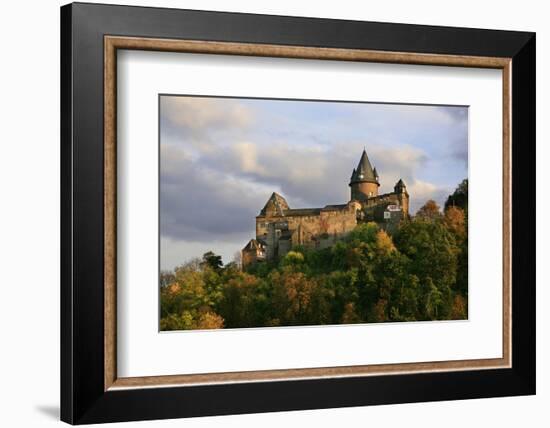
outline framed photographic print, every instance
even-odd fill
[[[535,394],[535,35],[531,33],[75,3],[61,8],[62,249],[61,352],[62,420],[75,424]]]

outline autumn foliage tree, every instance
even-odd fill
[[[416,216],[418,218],[428,219],[433,220],[441,217],[441,213],[440,208],[434,200],[429,200],[417,211]]]

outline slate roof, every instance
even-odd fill
[[[305,208],[301,209],[289,209],[284,211],[284,215],[287,216],[302,216],[315,215],[319,215],[321,211],[321,208]]]
[[[289,209],[289,206],[286,200],[282,196],[275,192],[274,191],[259,214],[262,216],[266,216],[266,211],[276,211],[277,215],[282,216],[284,211]]]
[[[348,205],[346,204],[338,204],[334,205],[327,205],[321,210],[326,211],[334,211],[346,209]]]
[[[397,186],[404,187],[405,187],[405,185],[402,179],[400,178],[398,182],[396,184],[396,188]]]
[[[365,149],[364,149],[357,167],[353,171],[350,182],[352,183],[357,182],[361,182],[365,181],[378,183],[378,174],[375,169],[373,170],[369,159]]]
[[[264,245],[260,240],[253,239],[252,238],[244,248],[243,250],[254,250],[263,249]]]

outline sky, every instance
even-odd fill
[[[170,270],[210,250],[222,255],[224,263],[232,261],[235,255],[255,234],[255,219],[274,190],[284,196],[291,208],[322,207],[326,205],[346,203],[350,197],[349,178],[364,148],[380,177],[379,193],[391,192],[399,177],[405,182],[409,194],[412,214],[430,198],[442,206],[446,198],[468,174],[468,108],[461,106],[438,106],[343,102],[222,98],[162,95],[160,101],[160,202],[161,270]]]

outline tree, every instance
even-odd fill
[[[159,283],[160,287],[165,287],[173,283],[175,279],[173,272],[167,271],[161,271],[160,274],[159,279]]]
[[[386,256],[396,251],[395,246],[390,236],[383,230],[379,230],[376,235],[376,247],[378,254],[382,256]]]
[[[180,330],[203,329],[218,329],[224,327],[224,321],[222,317],[215,313],[210,311],[205,311],[197,313],[193,313],[192,311],[184,311],[180,314],[171,314],[165,317],[161,318],[160,327],[162,331]]]
[[[441,311],[445,309],[444,305],[443,294],[441,290],[435,285],[431,277],[426,277],[424,285],[424,291],[423,295],[424,299],[424,307],[426,316],[430,319],[437,319]]]
[[[261,281],[256,276],[242,272],[238,272],[233,275],[224,277],[225,286],[223,288],[223,296],[218,305],[218,311],[225,321],[227,327],[231,328],[248,327],[263,325],[265,315],[263,310],[258,310],[263,296],[260,289]]]
[[[191,265],[184,265],[175,269],[173,282],[169,285],[161,288],[160,298],[161,302],[161,318],[160,322],[161,330],[181,330],[203,328],[221,328],[224,319],[215,313],[215,308],[221,297],[220,289],[221,283],[219,276],[209,265],[202,270],[197,270]]]
[[[330,318],[332,323],[340,323],[345,318],[347,323],[351,323],[352,313],[353,311],[353,318],[357,318],[359,323],[361,317],[359,313],[359,306],[358,273],[357,269],[351,269],[346,271],[336,270],[320,277],[319,280],[321,282],[325,297],[329,306]]]
[[[298,266],[302,264],[303,264],[305,259],[303,254],[301,252],[295,251],[290,251],[282,258],[281,262],[281,266]]]
[[[454,298],[450,316],[450,319],[466,319],[467,315],[467,300],[461,295],[457,293]]]
[[[444,206],[445,210],[452,206],[458,207],[467,212],[468,206],[468,179],[464,179],[457,187],[453,193],[447,199]]]
[[[352,324],[361,322],[361,318],[358,315],[355,308],[355,304],[352,302],[350,302],[345,304],[344,311],[341,321],[342,324]]]
[[[416,216],[420,218],[426,219],[430,219],[432,220],[440,218],[441,216],[440,208],[434,200],[429,200],[417,211]]]
[[[376,268],[374,272],[375,282],[377,286],[378,307],[375,310],[374,320],[380,321],[382,307],[380,303],[381,301],[385,302],[383,308],[384,317],[383,321],[407,321],[416,320],[419,314],[418,309],[419,292],[418,291],[419,281],[417,277],[411,273],[410,259],[396,249],[386,253],[380,253],[376,263]],[[371,312],[370,318],[372,318],[372,307]]]
[[[465,217],[464,212],[461,208],[454,206],[450,206],[445,211],[444,218],[444,222],[450,232],[454,234],[455,238],[460,242],[465,238],[466,232]]]
[[[203,276],[201,271],[193,271],[183,267],[175,269],[175,280],[170,286],[161,288],[161,316],[166,316],[170,314],[182,314],[186,311],[195,311],[204,306],[208,306],[209,302],[209,297],[206,292]]]
[[[224,319],[219,315],[211,311],[207,311],[200,314],[194,328],[199,329],[218,329],[224,327]]]
[[[461,241],[459,238],[458,240],[460,247],[460,253],[458,257],[458,265],[456,283],[455,290],[459,293],[466,299],[468,295],[468,231],[467,210],[464,214],[464,230]]]
[[[445,204],[445,222],[448,228],[454,235],[460,248],[458,259],[458,267],[456,280],[455,291],[460,294],[463,298],[467,298],[468,294],[468,200],[468,180],[464,179],[457,187],[451,196],[449,196]]]
[[[209,252],[204,253],[202,258],[201,267],[205,267],[206,266],[212,268],[214,271],[219,272],[223,266],[222,257],[213,253],[212,251],[207,251]]]
[[[397,249],[410,260],[408,267],[408,273],[417,277],[419,281],[419,291],[421,297],[419,315],[425,319],[445,319],[451,310],[452,289],[456,283],[459,250],[454,237],[447,229],[442,221],[433,221],[420,217],[401,226],[394,240]]]
[[[272,285],[271,306],[273,311],[271,318],[275,320],[282,325],[300,325],[327,324],[330,320],[329,306],[326,301],[325,290],[315,278],[309,278],[302,272],[296,272],[291,269],[286,268],[281,271],[276,270],[272,272],[269,278]]]

